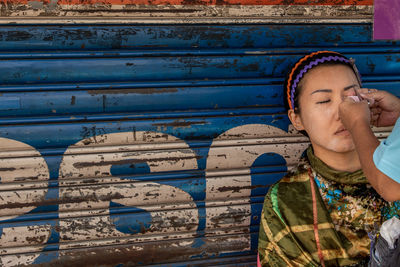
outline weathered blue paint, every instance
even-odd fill
[[[20,101],[20,97],[16,97],[8,96],[10,97],[4,96],[0,98],[0,110],[4,110],[8,111],[13,110],[18,110],[21,108]]]
[[[14,246],[20,249],[19,256],[35,255],[27,262],[48,265],[72,266],[77,264],[115,266],[147,265],[162,266],[215,265],[228,266],[232,264],[247,266],[255,263],[259,220],[264,196],[271,185],[282,177],[306,143],[299,135],[290,133],[289,122],[284,110],[281,84],[287,70],[302,54],[319,49],[333,49],[355,58],[367,87],[387,90],[400,96],[400,49],[397,42],[371,42],[371,25],[363,24],[275,25],[42,25],[4,26],[0,28],[0,129],[1,145],[17,140],[25,145],[7,154],[6,148],[0,150],[0,197],[5,197],[0,202],[0,238],[6,238],[5,231],[15,226],[13,235],[26,227],[43,229],[32,236],[17,236],[15,243],[4,245],[4,257],[12,255],[7,249]],[[16,172],[30,170],[33,176]],[[99,173],[89,171],[94,165]],[[14,172],[13,180],[6,176]],[[21,213],[18,208],[28,209]]]
[[[179,87],[154,89],[150,90],[144,89],[108,89],[99,90],[93,89],[84,91],[80,90],[56,92],[52,91],[48,92],[31,92],[3,93],[0,99],[0,114],[5,116],[8,115],[45,115],[51,113],[53,109],[57,115],[64,115],[88,113],[131,112],[138,112],[142,115],[147,112],[182,111],[189,109],[195,110],[204,109],[217,110],[223,108],[230,108],[267,107],[282,105],[282,90],[279,85],[259,85],[247,86],[243,85],[241,86],[193,87]],[[248,92],[247,96],[243,97],[242,91]],[[210,98],[203,99],[204,94]],[[177,103],[182,103],[182,105],[177,106]],[[151,105],[151,103],[157,103],[157,105]],[[264,90],[267,86],[268,90]],[[5,105],[9,105],[7,109]]]
[[[79,90],[39,92],[4,92],[0,98],[0,116],[26,116],[54,114],[57,118],[45,118],[49,120],[56,119],[60,122],[63,115],[78,115],[73,117],[66,117],[66,121],[75,121],[84,113],[91,113],[87,117],[88,122],[93,114],[118,112],[128,114],[137,113],[137,118],[148,118],[155,115],[154,112],[158,112],[157,118],[166,118],[171,111],[182,112],[189,109],[193,111],[189,114],[210,115],[214,112],[221,113],[220,109],[230,109],[237,114],[247,114],[255,108],[262,109],[282,107],[283,103],[283,91],[281,85],[248,85],[228,86],[220,85],[209,87],[180,87],[153,89],[147,92],[146,89],[105,89],[99,90],[93,89],[83,91]],[[364,82],[364,87],[380,87],[396,93],[396,89],[400,86],[400,82],[384,81],[378,83]],[[12,123],[8,117],[6,120],[0,119],[0,124],[4,123],[8,124]],[[16,118],[14,120],[24,123],[23,118]],[[113,118],[109,120],[117,120],[122,119],[117,117]],[[188,115],[181,114],[180,117],[187,117]],[[366,77],[366,81],[374,77]],[[204,108],[210,113],[205,114]],[[182,103],[178,107],[176,103]],[[242,96],[245,90],[246,95]]]
[[[220,134],[234,127],[247,124],[263,124],[272,125],[283,130],[287,130],[289,120],[283,114],[258,114],[254,112],[249,115],[245,114],[235,114],[231,117],[222,117],[223,114],[217,114],[221,117],[217,117],[213,112],[206,120],[202,117],[184,118],[179,112],[175,119],[161,119],[153,118],[150,120],[138,120],[136,116],[132,119],[128,116],[118,116],[116,120],[110,116],[96,117],[95,121],[83,122],[79,121],[74,123],[55,123],[58,121],[50,121],[54,123],[43,125],[38,125],[39,121],[34,121],[36,124],[27,124],[28,120],[19,122],[25,125],[15,125],[5,126],[0,128],[0,136],[22,141],[38,149],[51,148],[65,148],[70,145],[83,139],[97,135],[119,132],[152,131],[167,133],[187,141],[200,141],[211,140]],[[283,111],[282,108],[269,110],[276,113]],[[205,116],[210,114],[199,114]]]
[[[212,55],[213,56],[156,57],[100,58],[86,58],[72,59],[68,58],[52,59],[41,59],[39,64],[31,59],[19,59],[13,60],[5,59],[0,67],[0,79],[6,84],[29,83],[27,84],[49,83],[94,82],[102,82],[106,81],[113,82],[131,81],[133,79],[140,81],[168,80],[175,79],[181,80],[196,79],[233,79],[239,77],[249,79],[267,77],[283,77],[289,68],[302,54],[279,55],[262,55],[244,54],[240,56]],[[378,53],[370,54],[348,54],[355,58],[361,72],[365,75],[397,75],[400,65],[400,54],[391,52],[392,58],[390,64],[382,64],[382,62],[388,62],[387,55]],[[112,72],[106,71],[112,67]],[[154,71],[157,65],[157,72]]]
[[[269,25],[195,25],[143,25],[54,25],[38,26],[28,25],[23,27],[17,26],[2,26],[0,30],[0,50],[24,52],[42,50],[87,50],[112,49],[115,54],[131,49],[152,50],[183,49],[187,48],[194,49],[225,48],[295,48],[308,49],[326,47],[336,47],[343,50],[344,46],[363,49],[365,45],[373,47],[378,46],[396,47],[397,42],[385,41],[372,41],[372,28],[370,24],[327,24],[309,25],[305,24],[293,25],[271,24]]]

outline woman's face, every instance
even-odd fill
[[[359,88],[357,79],[353,71],[350,67],[343,65],[321,65],[309,71],[303,78],[300,84],[302,87],[299,97],[299,103],[300,111],[297,115],[293,111],[289,111],[289,117],[297,130],[305,130],[309,136],[311,142],[315,153],[318,154],[325,152],[337,152],[341,153],[346,152],[353,151],[355,148],[350,134],[343,126],[338,115],[338,109],[339,105],[346,96],[355,95],[355,90]]]

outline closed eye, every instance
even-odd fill
[[[328,100],[322,101],[317,102],[317,104],[322,104],[327,103],[331,101],[329,98]]]

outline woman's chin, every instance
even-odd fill
[[[340,143],[342,144],[336,145],[333,149],[334,151],[338,153],[345,153],[354,152],[355,150],[355,146],[352,140],[349,140],[351,141]]]
[[[347,153],[355,151],[355,146],[353,140],[350,138],[340,138],[339,140],[337,139],[327,143],[325,146],[322,146],[327,150],[338,153]]]
[[[312,139],[310,138],[311,143],[314,147],[314,151],[318,150],[321,151],[340,153],[347,153],[355,151],[355,146],[351,136],[338,136],[334,135],[324,139]]]

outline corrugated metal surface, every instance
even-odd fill
[[[275,23],[334,22],[339,23],[349,21],[368,22],[372,21],[373,7],[373,0],[134,0],[60,0],[40,1],[18,0],[3,0],[0,9],[0,22],[5,24],[14,23],[86,23],[90,21],[94,23],[169,23],[173,24],[212,23]]]
[[[289,167],[295,163],[307,144],[306,139],[292,131],[284,112],[281,85],[286,70],[301,54],[318,49],[333,49],[355,58],[367,86],[388,90],[400,96],[400,48],[397,42],[371,42],[371,24],[345,24],[281,25],[272,24],[254,25],[41,25],[4,26],[0,28],[0,92],[0,214],[0,265],[37,264],[47,266],[124,266],[157,264],[161,266],[214,265],[254,266],[259,220],[263,199],[269,185],[281,178]]]

